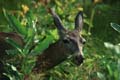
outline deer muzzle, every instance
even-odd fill
[[[84,59],[82,55],[77,55],[79,56],[75,56],[75,64],[79,66],[80,65],[83,63]]]
[[[79,66],[80,65],[83,63],[84,59],[82,48],[83,47],[79,47],[79,49],[75,54],[75,58],[74,63]]]

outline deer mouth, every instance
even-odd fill
[[[75,60],[74,63],[78,66],[82,64],[84,60],[83,56],[81,55],[77,55],[79,56],[75,56]]]
[[[74,59],[74,63],[78,66],[82,64],[84,60],[83,52],[82,51],[82,47],[79,47],[79,50],[75,52]]]

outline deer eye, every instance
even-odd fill
[[[69,39],[63,39],[64,44],[65,43],[69,43],[70,42]]]
[[[87,43],[85,42],[87,41],[83,41],[83,44]]]
[[[82,43],[85,44],[86,42],[86,41],[83,37],[82,39]]]
[[[85,42],[87,41],[83,38],[80,38],[80,42],[83,44],[87,43]]]

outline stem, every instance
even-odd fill
[[[120,80],[120,59],[118,59],[118,77],[119,75],[118,80]]]
[[[94,17],[95,11],[95,9],[93,8],[91,13],[90,22],[91,25],[89,25],[88,31],[88,35],[91,31],[92,25]]]

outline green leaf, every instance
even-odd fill
[[[56,0],[55,1],[55,2],[59,7],[63,5],[62,4],[60,1]]]
[[[108,70],[110,76],[111,75],[112,77],[113,73],[113,72],[110,65],[106,64],[108,65],[106,66]]]
[[[10,26],[14,29],[19,33],[23,35],[27,35],[26,27],[22,26],[19,20],[17,20],[15,16],[9,14],[3,9],[4,14],[7,20],[10,24]]]
[[[21,72],[22,70],[24,74],[30,74],[32,70],[35,65],[35,60],[30,60],[26,58],[23,64],[22,63],[22,67]]]
[[[35,36],[34,30],[31,28],[29,28],[28,31],[27,35],[28,33],[27,37],[31,37],[31,38]]]
[[[120,80],[120,59],[118,59],[118,67],[117,72],[118,70],[118,74],[119,78],[118,76],[119,79],[117,80]]]
[[[120,45],[116,45],[114,48],[115,52],[118,54],[120,54]]]
[[[34,37],[35,37],[33,29],[29,28],[28,30],[28,34],[25,40],[25,45],[23,50],[24,54],[27,54],[25,55],[29,54],[29,51],[31,47],[33,42],[34,42]]]
[[[49,30],[49,32],[54,38],[54,39],[58,40],[59,38],[58,34],[57,29],[53,29],[55,30]]]
[[[32,11],[30,11],[26,13],[27,19],[29,19],[32,23],[32,20],[35,20],[35,17]]]
[[[2,74],[9,78],[9,80],[23,80],[23,75],[18,71],[16,67],[8,63],[4,64],[6,65],[6,69],[9,70],[5,73]]]
[[[114,49],[115,45],[112,44],[108,42],[104,42],[105,47],[109,49]]]
[[[88,27],[93,27],[93,25],[91,21],[89,20],[91,19],[84,19],[84,22],[88,25],[90,26]]]
[[[104,42],[105,47],[114,51],[116,52],[114,53],[120,54],[120,45],[119,44],[115,45],[113,45],[113,44],[108,42]]]
[[[6,50],[6,53],[9,55],[13,55],[13,56],[18,54],[18,50],[14,49],[15,50]]]
[[[115,23],[110,23],[110,24],[112,27],[114,29],[120,33],[120,25],[119,25]]]
[[[32,11],[30,11],[26,14],[28,22],[27,27],[29,27],[33,29],[33,31],[37,32],[36,23],[36,19]]]
[[[35,47],[32,53],[34,55],[39,54],[47,48],[48,48],[51,43],[53,42],[54,38],[52,35],[47,35],[46,38]]]
[[[100,73],[102,72],[97,72],[97,76],[101,79],[99,80],[106,80],[104,74]]]
[[[29,54],[29,51],[32,45],[33,39],[32,37],[29,37],[28,36],[27,41],[25,45],[23,50],[24,54],[27,54],[25,55]]]
[[[22,51],[22,47],[13,40],[9,38],[6,38],[6,42],[13,46],[15,48],[22,54],[23,54]]]

